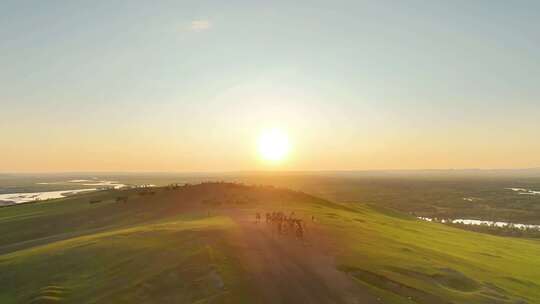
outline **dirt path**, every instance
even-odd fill
[[[304,240],[300,240],[290,235],[280,235],[272,224],[267,224],[263,218],[260,223],[255,223],[253,215],[235,213],[230,216],[238,223],[241,229],[238,234],[234,236],[234,243],[238,250],[244,269],[247,273],[250,280],[256,287],[262,298],[259,303],[380,303],[376,298],[363,289],[344,273],[337,270],[332,255],[333,250],[325,240],[323,231],[315,225],[309,225]]]

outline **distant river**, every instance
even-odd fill
[[[127,185],[116,182],[117,181],[99,180],[94,180],[79,179],[75,180],[54,182],[42,182],[36,184],[45,185],[50,185],[54,187],[54,185],[68,185],[91,186],[93,188],[86,188],[70,190],[59,190],[35,192],[16,193],[0,194],[0,206],[5,205],[10,205],[36,201],[40,201],[61,198],[76,194],[78,193],[94,191],[106,189],[117,189],[125,187]]]
[[[520,188],[505,188],[505,189],[514,191],[521,195],[540,195],[540,191],[530,190],[532,189]]]
[[[77,189],[73,190],[53,191],[40,192],[22,193],[0,194],[0,205],[7,205],[24,203],[32,201],[38,201],[52,199],[60,198],[79,193],[84,192],[95,191],[99,189],[93,188],[88,189]]]
[[[540,225],[528,224],[510,223],[508,222],[494,221],[478,220],[472,219],[455,219],[449,221],[455,224],[476,225],[481,225],[501,227],[507,227],[511,225],[516,228],[521,229],[540,229]],[[418,217],[419,219],[432,222],[433,220],[432,218],[424,217]],[[441,222],[446,223],[447,221],[443,219]]]

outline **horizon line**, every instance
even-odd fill
[[[0,171],[0,174],[135,174],[139,173],[150,174],[229,174],[262,173],[348,173],[391,172],[448,172],[471,171],[519,171],[540,170],[540,166],[538,167],[502,168],[443,168],[421,169],[335,169],[313,170],[270,170],[218,170],[214,171],[208,170],[193,171],[195,170],[177,171],[131,170],[99,170],[95,171],[87,170],[81,170],[65,171],[61,170],[57,171]]]

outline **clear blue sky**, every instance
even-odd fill
[[[266,167],[254,154],[253,143],[262,129],[275,127],[286,130],[295,149],[280,169],[350,169],[508,167],[540,167],[540,1],[489,1],[4,1],[0,2],[0,137],[4,139],[0,152],[0,171],[131,170],[246,170]]]

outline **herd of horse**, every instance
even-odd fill
[[[296,217],[294,212],[291,212],[288,216],[282,212],[266,212],[265,215],[266,224],[270,224],[274,226],[278,234],[283,235],[291,234],[299,239],[303,239],[305,233],[306,227],[304,221],[301,219]],[[256,223],[260,223],[262,219],[261,213],[257,212],[255,216]]]

